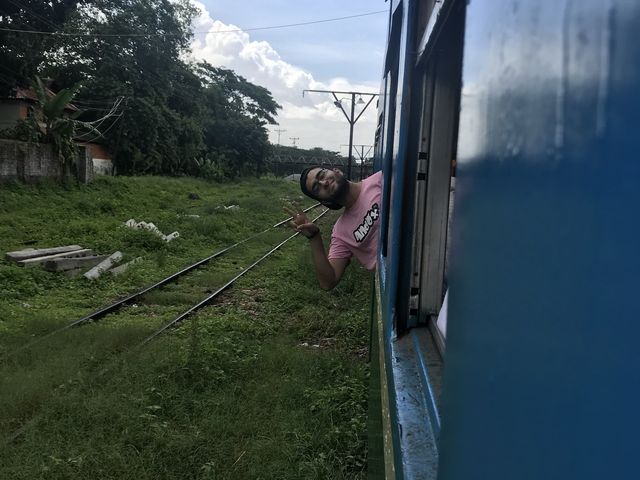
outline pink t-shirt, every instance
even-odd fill
[[[356,203],[344,211],[333,227],[328,259],[349,258],[354,255],[362,265],[369,270],[376,270],[378,236],[381,210],[380,206],[382,186],[382,172],[377,172],[362,181],[362,187]]]

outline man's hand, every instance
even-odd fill
[[[291,221],[289,223],[296,231],[308,238],[314,237],[319,231],[319,227],[312,222],[310,220],[297,204],[294,204],[294,208],[283,207],[283,208],[286,213],[292,217]]]
[[[311,222],[311,221],[295,202],[292,207],[284,207],[284,211],[291,216],[291,221],[288,223],[298,232],[310,239],[316,238],[310,241],[310,248],[312,255],[316,276],[320,285],[323,290],[329,290],[335,287],[340,280],[349,262],[349,258],[340,258],[328,259],[323,243],[318,235],[320,231],[318,226]]]

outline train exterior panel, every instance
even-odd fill
[[[389,28],[376,135],[376,165],[384,171],[383,207],[374,319],[379,387],[381,445],[370,451],[379,468],[369,470],[372,478],[464,480],[637,478],[636,443],[640,397],[640,305],[637,301],[635,273],[640,270],[640,229],[634,213],[640,202],[640,163],[637,158],[640,142],[640,44],[634,36],[640,29],[640,4],[635,0],[551,0],[531,1],[398,0],[390,2]]]

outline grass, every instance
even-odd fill
[[[323,292],[317,286],[306,241],[297,237],[243,278],[217,302],[202,309],[187,322],[140,349],[130,350],[140,339],[260,257],[271,243],[284,239],[290,232],[282,229],[251,241],[177,284],[149,294],[141,302],[97,323],[69,330],[0,363],[0,478],[23,479],[111,478],[116,479],[350,479],[365,477],[368,317],[370,276],[360,268],[352,265],[340,285],[332,292]],[[233,185],[216,185],[189,179],[140,177],[101,179],[89,187],[13,186],[0,189],[0,247],[4,252],[25,247],[24,242],[35,240],[35,247],[77,243],[105,254],[117,249],[129,257],[143,256],[143,261],[121,277],[106,276],[92,283],[0,261],[0,355],[11,350],[117,297],[147,285],[223,247],[282,219],[281,202],[299,199],[296,185],[272,179],[252,180]],[[153,222],[164,232],[180,231],[180,238],[166,245],[143,232],[118,228],[128,217]],[[21,426],[23,434],[6,445],[6,441]],[[215,208],[233,204],[241,207],[234,211]],[[323,231],[328,232],[332,219],[323,220]],[[189,193],[197,193],[201,200],[189,200]]]

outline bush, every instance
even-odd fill
[[[195,176],[216,182],[220,182],[226,179],[225,171],[220,162],[209,156],[194,159],[195,167]],[[221,155],[222,159],[224,160],[224,155]]]

